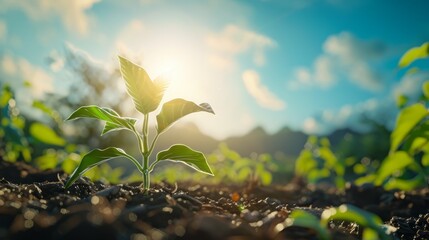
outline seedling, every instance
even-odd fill
[[[327,209],[322,212],[321,219],[321,225],[327,227],[329,222],[335,220],[354,222],[361,226],[363,228],[362,237],[364,239],[380,239],[385,240],[390,239],[389,234],[391,233],[387,226],[383,225],[381,218],[374,214],[361,209],[352,205],[347,204],[343,204],[336,208],[334,207]]]
[[[344,204],[338,207],[334,207],[324,210],[321,215],[321,219],[319,219],[311,213],[298,209],[294,210],[286,220],[276,226],[276,231],[281,231],[287,227],[296,226],[314,229],[320,239],[327,240],[332,239],[329,230],[329,222],[334,220],[354,222],[363,228],[362,239],[380,239],[385,240],[390,239],[389,235],[392,231],[389,226],[383,225],[382,220],[376,215],[351,205]]]
[[[80,107],[69,116],[67,120],[72,120],[80,118],[93,118],[101,120],[105,122],[104,128],[101,135],[114,131],[121,130],[128,130],[134,133],[137,139],[139,148],[142,158],[141,163],[121,148],[111,147],[104,149],[95,149],[84,155],[79,165],[74,171],[66,183],[65,188],[69,187],[83,174],[89,169],[114,158],[119,157],[125,157],[131,161],[143,175],[143,188],[145,192],[150,189],[150,174],[154,169],[155,165],[162,161],[169,160],[183,163],[205,174],[213,175],[205,157],[202,153],[194,150],[185,145],[179,144],[174,145],[169,148],[158,153],[155,161],[150,164],[150,158],[157,140],[160,135],[179,119],[189,114],[197,112],[206,112],[214,114],[214,112],[208,103],[203,103],[198,105],[193,102],[182,99],[175,99],[164,103],[159,114],[156,117],[157,123],[156,134],[149,146],[149,114],[158,108],[163,97],[166,87],[166,83],[159,77],[152,81],[146,71],[141,67],[135,64],[123,57],[119,56],[120,68],[121,73],[126,85],[127,92],[131,96],[137,111],[143,114],[143,126],[141,132],[137,131],[136,126],[137,119],[127,117],[123,117],[113,110],[108,108],[93,105]]]
[[[427,183],[427,178],[429,174],[429,112],[427,108],[429,101],[429,81],[425,80],[422,85],[421,95],[418,102],[408,101],[409,97],[401,95],[397,98],[398,105],[401,109],[396,120],[396,124],[391,135],[391,141],[389,154],[382,163],[374,180],[375,185],[381,185],[388,190],[393,189],[412,190]],[[417,60],[425,58],[429,58],[429,41],[420,46],[412,48],[403,55],[398,64],[398,67],[403,68],[408,66]],[[405,174],[407,172],[414,172],[414,176],[411,178]]]

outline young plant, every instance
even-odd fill
[[[326,138],[319,139],[315,136],[310,136],[307,141],[296,162],[295,167],[295,175],[303,177],[310,183],[317,183],[323,180],[327,180],[335,184],[338,189],[344,189],[345,185],[345,181],[344,177],[345,173],[345,162],[337,158],[331,149],[329,140]]]
[[[327,227],[330,221],[336,220],[352,222],[356,223],[363,228],[362,239],[380,239],[385,240],[390,239],[389,234],[391,233],[387,227],[383,223],[380,217],[372,213],[359,208],[352,205],[347,204],[343,204],[338,207],[334,207],[327,209],[322,212],[321,219],[321,225]]]
[[[293,210],[289,216],[283,223],[279,223],[275,228],[276,230],[280,232],[281,231],[285,228],[294,226],[297,227],[302,227],[312,229],[315,231],[318,236],[319,239],[323,240],[327,240],[331,239],[330,234],[328,228],[324,225],[322,225],[321,221],[314,215],[310,213],[303,210],[297,209]]]
[[[382,185],[388,190],[392,189],[411,190],[423,185],[427,184],[427,179],[429,175],[429,112],[427,108],[429,101],[429,79],[422,83],[421,94],[418,101],[408,101],[409,97],[401,95],[397,98],[398,105],[401,109],[396,120],[396,124],[391,136],[391,141],[389,154],[382,163],[374,181],[376,185]],[[397,66],[403,68],[407,67],[417,60],[426,58],[429,58],[429,41],[420,46],[411,48],[401,58]]]
[[[166,102],[162,107],[160,112],[156,117],[157,123],[156,134],[151,143],[149,145],[148,127],[149,129],[149,114],[157,109],[163,97],[167,85],[159,78],[152,81],[147,73],[143,68],[120,56],[119,55],[120,69],[121,73],[125,81],[127,92],[131,96],[137,111],[143,114],[143,126],[141,132],[137,131],[136,126],[137,119],[126,117],[121,117],[118,113],[111,109],[92,105],[81,107],[71,114],[67,120],[72,120],[85,117],[88,118],[93,118],[105,121],[105,125],[102,134],[123,129],[128,130],[134,133],[137,139],[139,148],[142,158],[142,162],[140,162],[120,148],[112,147],[104,149],[95,149],[84,155],[79,165],[74,171],[65,185],[66,188],[70,187],[81,175],[91,168],[114,158],[119,157],[124,157],[130,160],[143,175],[143,188],[146,192],[150,187],[150,174],[157,163],[167,160],[175,161],[183,163],[205,174],[213,175],[205,157],[202,153],[194,150],[185,145],[179,144],[174,145],[169,148],[158,153],[155,161],[150,163],[150,158],[157,140],[160,135],[179,119],[189,114],[196,112],[206,112],[214,114],[210,104],[204,103],[198,105],[190,101],[182,99],[176,99]]]
[[[351,205],[344,204],[338,207],[332,207],[323,211],[319,220],[314,214],[298,209],[294,210],[284,222],[277,225],[275,230],[280,231],[287,227],[296,226],[314,229],[320,239],[327,240],[332,239],[329,229],[329,222],[337,220],[338,221],[343,221],[354,222],[363,228],[362,235],[362,239],[377,239],[385,240],[390,239],[389,235],[392,231],[388,226],[384,225],[381,219],[376,215]]]

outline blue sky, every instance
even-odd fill
[[[195,1],[137,0],[122,1],[104,0],[57,1],[35,0],[0,0],[0,72],[3,77],[0,81],[9,81],[18,89],[20,81],[27,80],[33,83],[31,98],[43,98],[45,93],[56,91],[67,93],[67,75],[62,65],[61,53],[68,47],[84,53],[95,63],[109,70],[118,64],[116,55],[121,54],[140,62],[153,78],[161,74],[168,77],[170,85],[164,100],[181,97],[198,102],[209,102],[216,112],[215,116],[200,114],[187,117],[188,121],[195,122],[203,132],[218,138],[242,134],[259,125],[270,132],[274,132],[286,125],[296,129],[302,129],[309,133],[324,133],[336,128],[349,127],[359,128],[359,119],[364,115],[385,123],[392,125],[396,113],[394,99],[399,94],[417,95],[419,82],[427,76],[425,72],[404,77],[404,70],[396,69],[397,62],[404,51],[429,40],[428,1],[420,0],[403,1],[337,0],[239,0]],[[46,57],[53,57],[58,60],[53,64],[47,64]],[[29,99],[27,94],[22,94],[23,104]]]

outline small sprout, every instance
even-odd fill
[[[79,165],[74,171],[65,185],[66,188],[70,187],[80,176],[90,169],[114,158],[120,157],[124,157],[130,160],[137,168],[143,176],[143,187],[146,192],[150,186],[150,174],[157,163],[167,160],[181,162],[202,173],[214,175],[204,155],[200,152],[194,150],[185,145],[179,144],[173,145],[169,149],[162,151],[157,154],[156,160],[150,163],[149,159],[153,151],[156,142],[160,134],[164,132],[179,119],[189,114],[197,112],[206,112],[214,114],[214,112],[208,103],[197,104],[183,99],[175,99],[164,103],[159,114],[156,116],[157,124],[157,129],[156,134],[149,146],[149,136],[148,138],[149,114],[157,109],[163,97],[166,88],[166,84],[160,77],[152,81],[149,76],[143,68],[122,57],[119,56],[120,67],[121,73],[125,81],[128,94],[132,97],[136,110],[143,114],[143,127],[141,132],[137,131],[135,126],[137,119],[126,117],[122,117],[118,113],[111,109],[93,105],[81,107],[71,114],[67,120],[74,120],[80,118],[92,118],[104,121],[105,125],[101,135],[114,131],[123,130],[131,131],[136,136],[142,159],[141,163],[122,149],[114,147],[109,147],[105,149],[95,149],[84,155]]]
[[[383,225],[381,219],[376,215],[353,206],[344,204],[338,207],[334,207],[324,210],[321,215],[321,219],[319,219],[314,215],[301,209],[294,210],[284,222],[276,225],[275,230],[278,232],[282,231],[285,227],[296,226],[308,228],[315,230],[318,235],[319,239],[327,240],[332,239],[328,229],[330,221],[335,220],[347,221],[355,223],[364,228],[362,233],[363,239],[390,239],[388,234],[390,234],[393,230]]]
[[[282,231],[284,228],[294,226],[309,228],[315,230],[318,235],[320,239],[326,240],[330,239],[330,235],[328,229],[324,226],[323,226],[318,218],[312,214],[307,212],[306,211],[297,209],[297,210],[292,211],[292,212],[289,216],[283,223],[279,223],[275,228],[278,232]]]
[[[378,216],[374,214],[361,209],[352,205],[344,204],[336,208],[331,208],[324,211],[321,216],[321,224],[327,228],[329,222],[333,220],[339,220],[353,222],[363,227],[363,239],[390,239],[383,224],[382,220]]]

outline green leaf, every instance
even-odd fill
[[[369,228],[375,230],[382,239],[389,239],[389,236],[385,232],[382,225],[382,220],[376,215],[349,204],[344,204],[336,208],[327,209],[322,212],[321,219],[321,224],[326,227],[331,220],[340,220],[345,221],[354,222],[361,226],[365,228]]]
[[[424,95],[426,98],[427,99],[429,99],[429,81],[425,81],[422,86],[422,90]]]
[[[46,144],[60,146],[64,146],[66,142],[65,141],[65,140],[56,134],[54,130],[53,130],[48,126],[44,124],[40,123],[32,123],[29,130],[31,135],[37,140]]]
[[[409,99],[407,96],[403,95],[399,95],[396,99],[396,104],[398,108],[403,108],[407,103]]]
[[[92,118],[102,120],[107,122],[103,130],[102,135],[113,130],[126,129],[133,131],[135,124],[137,120],[133,118],[120,117],[118,113],[111,109],[99,107],[94,105],[84,106],[79,108],[69,116],[66,120],[74,120],[80,118]]]
[[[127,92],[132,98],[136,108],[138,111],[144,114],[147,114],[157,109],[163,97],[165,90],[167,86],[165,82],[160,78],[155,79],[155,81],[152,81],[146,71],[141,67],[135,64],[123,57],[119,56],[120,66],[120,70],[123,77],[126,83]]]
[[[384,186],[385,189],[389,191],[391,190],[398,189],[406,191],[410,191],[416,189],[421,186],[424,186],[426,182],[426,178],[423,174],[419,174],[413,178],[409,179],[405,179],[395,178],[389,179],[389,180]]]
[[[379,238],[377,233],[378,232],[369,228],[365,228],[362,233],[362,239],[371,240],[378,240]]]
[[[401,68],[403,68],[407,66],[413,62],[418,59],[425,58],[429,56],[429,42],[427,42],[418,47],[414,47],[408,50],[401,58],[398,65]]]
[[[87,153],[82,159],[78,167],[74,171],[67,182],[66,181],[65,188],[70,187],[80,176],[93,167],[112,159],[118,157],[125,157],[132,161],[137,167],[141,173],[143,171],[141,166],[136,159],[129,155],[122,149],[113,147],[110,147],[105,149],[99,150],[101,149],[95,149]]]
[[[80,155],[79,155],[75,153],[72,153],[68,155],[61,164],[61,169],[66,173],[71,174],[74,170],[79,165]]]
[[[424,167],[428,167],[429,165],[429,153],[425,153],[422,158],[422,164]]]
[[[47,152],[47,153],[39,157],[34,160],[38,168],[39,168],[42,170],[53,169],[57,166],[58,162],[58,155],[54,152]]]
[[[317,163],[313,156],[312,151],[308,150],[309,149],[305,149],[303,150],[302,150],[295,164],[295,173],[300,176],[307,176],[310,172],[312,170],[316,168],[317,167]]]
[[[36,100],[37,101],[33,101],[32,107],[33,107],[42,111],[42,112],[46,114],[50,117],[59,125],[61,125],[63,121],[62,121],[61,117],[58,112],[51,108],[47,106],[47,105],[40,101]]]
[[[356,179],[354,182],[357,186],[362,186],[363,184],[372,183],[370,184],[374,183],[375,179],[377,178],[376,174],[370,174],[372,173],[365,175]]]
[[[405,168],[409,165],[413,163],[414,160],[407,153],[403,151],[399,151],[391,154],[383,161],[378,172],[375,182],[378,185],[382,184],[386,179],[388,177],[396,172]]]
[[[172,146],[167,150],[162,151],[157,154],[157,162],[159,161],[168,160],[180,162],[185,164],[196,170],[213,176],[213,173],[203,153],[196,151],[191,149],[185,145],[178,144]]]
[[[420,122],[428,115],[428,111],[426,109],[423,104],[417,103],[405,108],[400,112],[396,122],[396,126],[391,136],[391,145],[390,150],[391,152],[397,150],[405,138],[416,125]]]
[[[272,180],[272,174],[268,171],[258,171],[258,173],[257,173],[259,177],[262,184],[262,185],[267,186],[271,184]]]
[[[327,228],[322,225],[321,224],[318,218],[312,214],[307,212],[306,211],[297,209],[298,210],[293,210],[292,212],[283,224],[284,226],[285,227],[296,226],[308,228],[315,230],[318,234],[320,238],[325,240],[330,239],[330,235],[327,229]]]
[[[6,85],[7,86],[3,86],[0,93],[0,108],[4,108],[9,102],[10,99],[13,99],[13,94],[8,86]]]
[[[423,150],[427,144],[429,140],[429,121],[426,121],[414,128],[410,133],[406,139],[403,144],[403,150],[406,151],[412,156]]]
[[[198,105],[190,101],[178,98],[165,103],[162,107],[161,112],[157,116],[157,128],[158,134],[162,132],[168,128],[172,124],[179,119],[189,114],[202,111],[207,112],[214,114],[214,112],[211,107],[208,103],[203,103]]]
[[[131,131],[133,130],[127,127],[110,122],[106,122],[101,135],[103,135],[110,132],[121,130],[131,130]],[[129,118],[122,118],[125,119],[134,125],[134,124],[136,121],[135,119]]]

